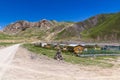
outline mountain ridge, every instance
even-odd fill
[[[19,21],[16,22],[5,27],[3,31],[5,33],[9,34],[13,34],[17,36],[31,37],[35,38],[49,41],[50,40],[70,40],[87,41],[91,41],[89,40],[96,41],[108,41],[107,38],[108,38],[113,41],[114,40],[118,41],[119,40],[119,36],[118,35],[120,34],[118,30],[119,30],[119,26],[120,18],[119,20],[120,14],[120,13],[111,13],[109,14],[100,14],[89,18],[83,21],[79,22],[63,22],[51,21],[44,19],[38,22]],[[114,25],[112,26],[116,25],[117,23],[116,29],[113,28],[115,27],[110,27],[110,31],[107,31],[108,28],[109,30],[109,26]],[[111,31],[111,35],[109,35],[110,33]],[[112,23],[110,22],[111,20],[112,22]],[[115,36],[117,37],[114,37]]]

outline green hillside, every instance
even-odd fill
[[[99,40],[102,41],[100,40],[105,41],[110,40],[111,41],[116,40],[116,41],[120,39],[120,13],[115,14],[111,15],[110,14],[109,18],[107,18],[104,22],[100,24],[95,27],[88,30],[83,31],[81,34],[83,37],[84,38],[90,38],[95,40]]]
[[[5,34],[1,32],[0,33],[0,40],[8,40],[13,38],[13,36],[6,34]]]
[[[81,40],[82,38],[81,39],[82,35],[81,37],[81,32],[84,31],[94,28],[94,27],[99,25],[108,19],[112,14],[99,14],[101,15],[97,15],[89,18],[88,19],[81,22],[77,22],[73,24],[73,25],[66,28],[64,30],[57,34],[56,38],[57,40],[60,39],[65,40],[63,39],[67,40],[71,40],[69,39],[74,40]]]

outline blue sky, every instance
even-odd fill
[[[34,22],[34,21],[38,21],[42,19],[54,20],[61,21],[81,21],[95,15],[103,13],[108,13],[119,12],[120,10],[120,0],[0,0],[0,27],[19,20],[26,20]]]

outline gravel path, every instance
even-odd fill
[[[10,65],[12,61],[19,46],[19,44],[16,45],[12,46],[11,46],[0,50],[0,80],[2,80],[3,75],[5,74]]]

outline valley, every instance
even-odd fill
[[[54,20],[48,20],[44,19],[37,22],[29,22],[24,20],[15,22],[16,23],[8,24],[0,33],[0,39],[4,39],[10,40],[14,39],[15,40],[28,40],[28,39],[32,41],[42,40],[45,41],[64,41],[68,40],[70,41],[93,42],[119,42],[119,29],[120,13],[113,13],[111,14],[102,14],[91,17],[83,21],[79,22],[58,22]]]
[[[120,35],[119,37],[120,31],[120,24],[120,13],[112,13],[108,14],[100,14],[89,18],[83,21],[77,22],[58,22],[54,20],[50,20],[44,19],[37,22],[31,22],[24,20],[17,21],[13,23],[9,24],[1,31],[0,32],[0,42],[1,48],[0,52],[1,60],[7,59],[1,63],[0,70],[0,80],[28,80],[26,79],[33,80],[69,80],[79,80],[83,79],[88,80],[116,80],[120,79],[119,75],[120,75],[119,69],[120,65],[120,59],[119,55],[120,51],[110,50],[110,47],[119,47],[120,45]],[[63,50],[64,61],[58,61],[53,59],[54,55],[55,55],[56,51],[53,46],[54,42],[60,45],[67,45],[68,48],[66,49],[74,50],[73,52],[68,51],[64,52]],[[80,48],[81,44],[84,44],[82,52],[79,56],[73,53],[76,51],[73,49],[77,46],[68,46],[72,44],[77,44],[78,48],[79,46]],[[94,56],[97,55],[102,55],[108,53],[107,54],[111,55],[112,52],[112,54],[116,54],[118,56]],[[49,44],[44,47],[40,47],[40,42],[45,43]],[[106,45],[109,46],[107,51],[102,50]],[[98,52],[91,52],[89,51],[93,51],[93,49],[99,49]],[[20,45],[14,48],[15,44],[19,44]],[[84,51],[85,49],[86,48],[88,49],[88,53]],[[96,43],[99,46],[95,47]],[[12,52],[11,53],[8,51],[12,50]],[[85,55],[89,55],[86,58]],[[8,54],[8,57],[5,56]],[[58,74],[55,73],[57,72]]]

